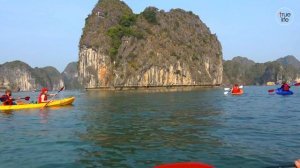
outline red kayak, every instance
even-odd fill
[[[194,162],[186,162],[184,163],[178,163],[166,164],[153,167],[156,168],[216,168],[207,164],[200,163]]]

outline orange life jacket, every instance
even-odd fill
[[[235,86],[233,87],[231,92],[233,93],[237,93],[241,92],[239,87]]]

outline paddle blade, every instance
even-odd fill
[[[275,91],[276,90],[272,89],[267,91],[269,92],[270,93],[271,93]]]
[[[64,86],[59,90],[60,93],[63,89],[64,91]]]
[[[224,92],[224,95],[226,95],[230,92],[226,91],[228,92]]]
[[[238,87],[241,89],[243,89],[243,85],[242,85]]]
[[[200,163],[194,162],[187,162],[183,163],[178,163],[166,164],[153,167],[155,168],[214,168],[214,167],[207,164]]]
[[[28,101],[30,100],[30,97],[28,96],[24,98],[27,102]]]
[[[296,83],[296,84],[293,85],[295,86],[300,86],[300,83]]]
[[[231,89],[229,88],[224,88],[225,91],[229,91]]]

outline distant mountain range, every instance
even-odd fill
[[[237,83],[247,85],[263,85],[267,83],[267,82],[271,82],[280,83],[282,80],[291,82],[300,79],[300,61],[293,56],[290,55],[285,57],[277,59],[277,60],[264,63],[255,63],[254,61],[250,60],[245,57],[236,57],[231,60],[225,61],[223,63],[223,84],[230,84]]]
[[[67,89],[76,89],[81,87],[77,79],[77,62],[70,63],[61,74],[56,68],[50,66],[42,68],[32,68],[27,64],[23,62],[19,61],[14,61],[12,62],[8,62],[0,65],[0,88],[10,88],[13,90],[30,91],[39,89],[43,87],[47,87],[51,90],[57,90],[63,86]]]

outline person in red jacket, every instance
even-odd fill
[[[46,103],[48,99],[48,93],[47,95],[48,91],[48,88],[42,88],[40,93],[38,97],[38,103]]]
[[[285,91],[289,91],[290,87],[286,82],[283,82],[282,86],[281,87],[282,90]]]
[[[234,93],[240,93],[241,91],[241,90],[237,84],[236,84],[232,87],[231,92]]]
[[[42,88],[40,93],[38,97],[38,103],[47,103],[48,101],[48,96],[52,96],[55,94],[48,94],[48,88]]]
[[[5,94],[1,96],[1,100],[3,103],[3,105],[16,105],[16,103],[15,103],[13,98],[12,95],[11,90],[7,89],[5,92]]]

